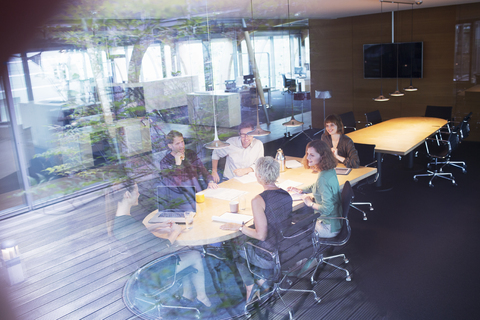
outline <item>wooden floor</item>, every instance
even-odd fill
[[[122,300],[122,289],[130,274],[138,267],[156,258],[146,251],[135,252],[129,259],[118,258],[106,232],[103,198],[100,193],[96,193],[12,218],[0,222],[0,241],[15,239],[19,246],[26,275],[26,281],[9,288],[11,302],[19,319],[127,319],[135,316],[126,308]],[[287,293],[284,298],[288,305],[292,306],[298,319],[328,319],[367,318],[372,319],[378,316],[378,312],[356,288],[355,281],[346,282],[342,273],[326,266],[320,275],[321,279],[314,289],[323,300],[316,305],[311,295],[303,295],[295,293]],[[252,312],[253,319],[282,319],[286,314],[283,304],[276,299],[259,310]],[[309,282],[299,281],[293,287],[307,287]],[[360,266],[350,263],[347,267],[354,272]]]

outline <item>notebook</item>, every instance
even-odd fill
[[[157,186],[157,206],[158,210],[157,214],[149,220],[149,223],[158,223],[170,221],[178,223],[185,223],[184,211],[185,212],[189,211],[196,212],[195,187],[184,187],[162,186]]]

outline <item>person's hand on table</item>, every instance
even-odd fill
[[[226,223],[222,225],[221,224],[220,229],[225,230],[238,231],[238,229],[242,226],[241,224],[233,223]]]
[[[208,183],[208,189],[217,189],[218,187],[218,185],[214,182],[212,181]]]
[[[220,178],[217,172],[218,171],[212,171],[212,174],[213,180],[216,184],[217,183],[220,181]]]
[[[163,222],[155,224],[153,227],[153,231],[161,233],[170,233],[173,231],[172,227],[176,224],[171,221],[166,221],[168,222]]]
[[[240,177],[245,175],[249,173],[249,172],[253,172],[253,169],[249,167],[247,168],[242,168],[236,169],[233,171],[235,175]]]
[[[287,190],[288,192],[292,192],[300,194],[303,192],[301,189],[294,187],[288,187]]]

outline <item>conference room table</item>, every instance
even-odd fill
[[[381,159],[383,154],[393,154],[403,156],[408,156],[408,161],[407,168],[413,168],[413,150],[423,143],[425,139],[435,133],[447,123],[445,119],[422,117],[402,117],[384,121],[374,125],[351,132],[347,134],[353,141],[354,143],[371,144],[375,145],[375,149],[377,161],[378,177],[376,183],[376,187],[382,187],[382,163]]]
[[[219,216],[230,210],[230,201],[206,197],[204,203],[197,203],[195,216],[192,229],[183,231],[178,237],[176,241],[176,245],[181,246],[186,246],[205,245],[229,240],[237,237],[241,235],[240,231],[223,230],[219,227],[224,223],[211,221],[213,216]],[[243,183],[234,178],[219,184],[219,188],[224,188],[240,190],[245,192],[246,204],[245,210],[239,210],[239,214],[252,215],[251,201],[255,196],[263,191],[263,187],[257,182]],[[287,168],[285,172],[281,173],[277,183],[281,183],[287,180],[302,183],[299,188],[305,187],[314,183],[318,177],[318,173],[313,173],[311,169],[305,169],[303,166],[298,168],[292,169]],[[377,173],[377,168],[365,167],[361,167],[353,170],[347,175],[337,175],[341,189],[347,180],[353,185],[359,181]],[[293,202],[292,210],[294,211],[303,207],[305,203],[301,200]],[[148,215],[143,221],[145,226],[149,226],[149,220],[157,213],[157,209]],[[165,237],[167,235],[155,232],[151,232],[158,237]],[[286,157],[287,160],[295,160],[300,161],[300,158]],[[253,220],[246,224],[248,225],[252,224]]]

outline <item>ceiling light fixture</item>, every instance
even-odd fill
[[[373,99],[375,101],[380,102],[389,101],[389,98],[385,97],[383,94],[383,44],[381,44],[380,47],[380,72],[381,88],[380,95]],[[381,0],[381,7],[380,26],[381,26],[382,25],[381,20],[383,12],[383,3]],[[380,42],[382,42],[382,28],[380,27]]]

